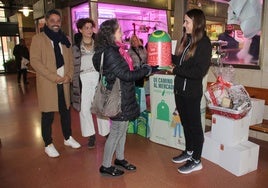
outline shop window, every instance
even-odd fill
[[[118,19],[122,29],[123,33],[123,39],[127,44],[131,36],[135,34],[143,41],[144,45],[147,43],[149,34],[156,30],[161,30],[168,31],[167,16],[166,10],[161,10],[157,9],[136,7],[110,4],[98,3],[98,24],[100,24],[107,19],[116,18]],[[79,18],[85,17],[89,17],[90,13],[89,4],[85,3],[71,9],[72,19],[72,25],[73,33],[77,33],[76,22]]]
[[[5,12],[3,8],[0,8],[0,22],[6,22]],[[0,7],[4,7],[4,3],[3,5],[2,1],[0,1]]]

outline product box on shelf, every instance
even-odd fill
[[[238,176],[244,175],[257,169],[259,153],[259,145],[256,144],[249,141],[246,141],[232,147],[224,146],[224,150],[220,150],[219,166],[220,166],[235,175]]]
[[[244,141],[248,141],[249,129],[249,116],[245,116],[244,118],[235,120],[233,119],[228,118],[224,116],[213,114],[212,117],[212,123],[211,134],[212,138],[216,140],[220,143],[229,146],[234,146]]]
[[[253,98],[251,98],[251,105],[252,105],[251,109],[248,114],[250,118],[250,125],[261,124],[263,121],[264,114],[265,100]]]
[[[204,135],[204,141],[202,153],[202,157],[216,164],[220,163],[219,162],[220,154],[220,150],[225,148],[224,147],[224,146],[211,137],[211,132],[206,132]]]

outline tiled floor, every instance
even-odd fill
[[[74,188],[172,188],[189,188],[193,187],[212,188],[263,188],[268,187],[268,142],[250,138],[251,141],[260,145],[258,169],[243,176],[237,177],[209,161],[204,159],[202,161],[204,168],[200,171],[187,175],[182,175],[177,172],[178,165],[172,163],[171,158],[179,153],[179,150],[154,143],[148,139],[135,135],[128,135],[126,145],[126,158],[137,166],[137,171],[133,173],[127,172],[124,176],[115,178],[101,176],[98,171],[100,165],[102,160],[102,156],[105,139],[99,136],[97,138],[97,146],[93,149],[89,149],[85,146],[87,142],[85,138],[81,137],[78,114],[72,110],[72,120],[73,136],[84,146],[77,150],[63,146],[63,138],[60,128],[58,115],[56,114],[53,129],[54,143],[60,153],[60,157],[55,159],[48,158],[44,152],[43,143],[40,132],[40,115],[37,104],[35,88],[35,79],[33,75],[29,75],[30,84],[25,87],[24,85],[18,86],[16,82],[16,75],[0,75],[0,136],[2,144],[0,150],[0,188]]]

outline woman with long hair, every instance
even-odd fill
[[[200,108],[203,91],[202,81],[204,76],[207,74],[210,64],[212,49],[210,40],[207,36],[205,31],[206,21],[203,11],[199,9],[192,9],[187,11],[184,17],[184,34],[180,44],[178,50],[172,60],[175,66],[171,71],[175,74],[174,89],[176,107],[180,115],[181,121],[184,131],[185,140],[186,146],[184,151],[179,155],[171,159],[175,163],[180,163],[187,162],[182,166],[177,169],[180,173],[187,174],[202,169],[201,156],[204,138],[201,121],[201,113]]]
[[[93,62],[96,70],[100,71],[101,57],[103,54],[103,77],[107,83],[106,88],[111,89],[117,77],[120,81],[121,97],[121,108],[122,112],[115,117],[110,118],[111,120],[111,124],[110,133],[105,144],[102,165],[99,170],[101,174],[104,174],[112,176],[119,176],[125,173],[124,171],[112,165],[112,159],[115,152],[116,157],[114,164],[129,171],[135,171],[136,167],[128,162],[125,158],[124,154],[127,129],[129,120],[133,120],[139,116],[140,110],[135,97],[135,81],[138,80],[151,73],[151,68],[147,65],[137,70],[133,70],[133,63],[131,58],[124,48],[122,41],[122,31],[117,19],[111,19],[103,22],[100,26],[100,28],[96,36],[95,45],[95,53],[93,58]]]

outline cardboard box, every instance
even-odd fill
[[[233,174],[237,176],[240,176],[256,170],[258,165],[259,149],[259,145],[256,144],[249,141],[246,141],[232,147],[224,146],[224,150],[220,150],[219,166],[220,166]]]
[[[265,104],[265,100],[253,98],[251,98],[251,102],[252,106],[250,112],[249,110],[249,114],[248,114],[250,118],[250,125],[261,124],[263,122],[264,112]]]
[[[206,132],[204,135],[204,141],[202,153],[202,157],[216,164],[220,163],[219,162],[220,156],[220,150],[225,148],[224,147],[224,146],[211,137],[211,132]]]
[[[228,118],[224,116],[213,114],[212,117],[212,123],[211,134],[212,138],[219,142],[220,143],[227,146],[234,146],[244,141],[248,141],[249,129],[249,116],[245,116],[244,118],[235,120],[233,119]]]

